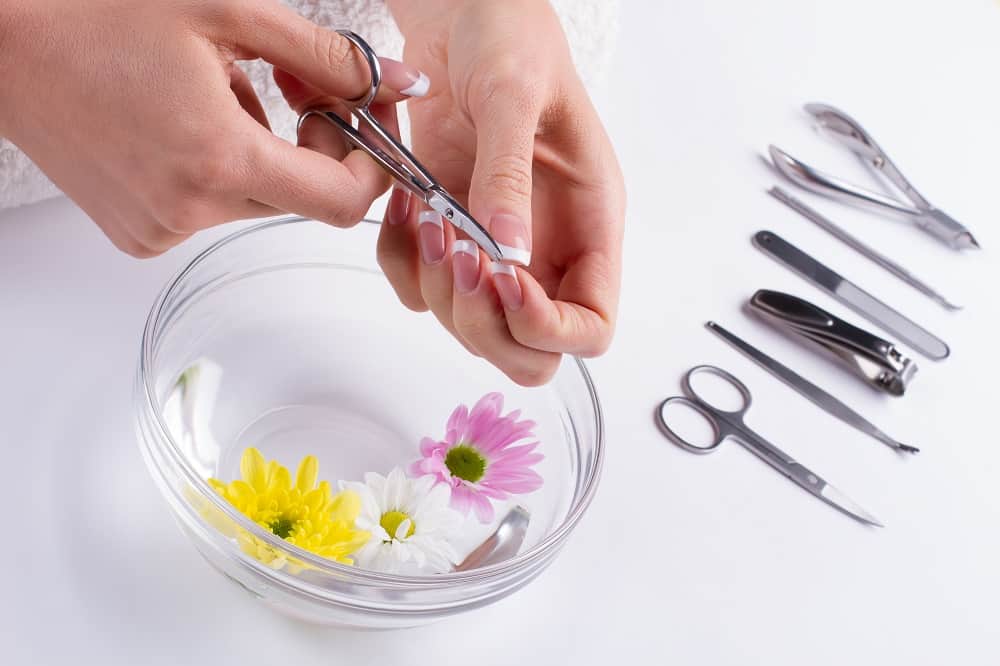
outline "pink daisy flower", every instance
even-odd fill
[[[470,411],[465,405],[459,405],[449,418],[443,442],[424,437],[420,445],[422,458],[411,465],[408,472],[413,476],[435,475],[439,483],[447,483],[451,489],[451,507],[466,515],[473,509],[480,522],[489,523],[495,518],[491,499],[506,500],[512,495],[533,492],[543,485],[542,477],[530,468],[545,457],[535,451],[538,442],[514,445],[533,436],[534,421],[519,419],[519,409],[501,417],[503,395],[491,392],[478,401]]]

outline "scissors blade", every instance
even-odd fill
[[[493,261],[505,263],[514,263],[526,266],[528,262],[518,255],[519,250],[499,245],[493,238],[465,209],[446,192],[432,187],[426,193],[425,202],[453,225],[468,235]]]
[[[812,494],[857,520],[863,523],[879,527],[885,527],[880,521],[840,491],[802,465],[796,462],[789,462],[784,465],[784,472],[787,476]]]

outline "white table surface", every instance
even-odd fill
[[[771,0],[756,2],[634,2],[626,3],[620,50],[601,106],[621,155],[630,195],[621,322],[614,350],[591,364],[605,407],[609,451],[601,493],[554,567],[527,588],[494,606],[426,628],[390,633],[364,633],[304,626],[272,613],[209,568],[176,529],[142,462],[132,432],[130,397],[139,336],[149,305],[167,277],[220,232],[209,233],[156,260],[140,262],[116,253],[77,208],[64,200],[0,214],[0,365],[3,537],[0,663],[411,663],[460,664],[562,663],[995,664],[1000,656],[1000,448],[991,413],[997,413],[997,361],[1000,140],[1000,5],[984,0],[962,2]],[[958,255],[902,224],[809,198],[810,202],[968,306],[951,315],[795,216],[762,193],[773,180],[756,156],[770,143],[861,180],[864,171],[811,131],[798,105],[813,100],[832,102],[857,116],[928,196],[974,230],[985,251]],[[846,310],[751,248],[749,236],[768,227],[817,255],[946,338],[954,354],[942,364],[915,357],[923,368],[905,399],[885,398],[743,315],[739,306],[758,287],[790,290],[846,316]],[[664,440],[652,423],[654,406],[678,391],[681,372],[703,361],[721,364],[745,379],[756,397],[749,422],[885,520],[885,530],[865,529],[788,483],[736,445],[705,458],[692,456]],[[719,320],[830,389],[902,440],[924,447],[920,455],[905,459],[828,417],[704,331],[702,323]]]

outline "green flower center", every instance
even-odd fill
[[[270,528],[273,533],[283,539],[287,539],[293,530],[294,526],[294,522],[288,518],[282,517],[271,522]]]
[[[401,524],[406,520],[410,518],[410,525],[404,538],[408,538],[414,534],[415,530],[415,523],[406,513],[398,511],[388,511],[383,513],[380,519],[380,524],[386,531],[391,539],[395,538],[396,532]]]
[[[486,459],[472,446],[465,444],[461,444],[449,450],[445,458],[445,464],[453,476],[472,483],[478,482],[484,475],[487,465]]]

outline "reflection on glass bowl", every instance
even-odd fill
[[[151,310],[142,341],[135,396],[138,439],[147,464],[184,532],[212,565],[260,599],[296,617],[322,623],[378,628],[413,626],[489,604],[522,587],[548,566],[586,509],[596,489],[603,456],[603,427],[597,397],[583,363],[567,356],[553,381],[543,388],[521,388],[450,338],[431,316],[412,313],[400,305],[373,258],[378,225],[367,223],[347,232],[296,217],[266,222],[229,236],[199,255],[167,286]],[[519,504],[531,513],[520,551],[469,570],[431,575],[389,575],[333,562],[297,548],[244,517],[207,484],[207,478],[239,479],[241,454],[250,446],[293,470],[306,454],[318,457],[321,479],[359,481],[368,470],[382,474],[418,460],[421,437],[441,438],[451,410],[495,391],[504,395],[507,410],[518,409],[537,424],[534,431],[545,458],[534,467],[545,481],[539,490],[496,503],[493,523],[467,518],[455,546],[461,558],[476,551]],[[302,566],[275,568],[240,549],[238,532],[263,543],[276,555]]]

